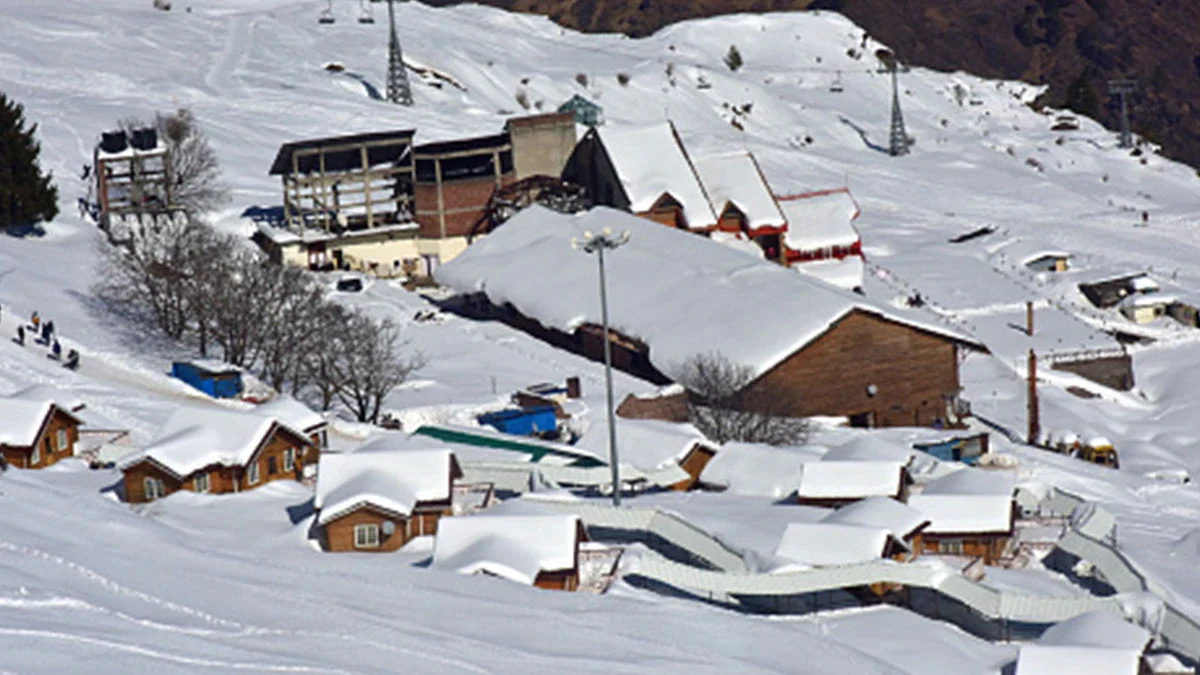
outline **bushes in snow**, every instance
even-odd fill
[[[362,422],[377,422],[383,398],[423,364],[421,356],[403,356],[399,329],[391,322],[381,322],[328,300],[316,277],[300,269],[273,265],[234,236],[219,233],[193,216],[140,221],[130,227],[128,239],[117,245],[100,242],[102,270],[93,292],[100,300],[130,320],[145,322],[172,339],[193,338],[204,356],[218,349],[224,361],[253,371],[278,391],[290,388],[291,393],[326,410],[338,402]]]
[[[725,64],[731,71],[736,72],[744,65],[744,62],[740,52],[735,45],[731,45],[723,60]]]
[[[803,443],[809,436],[810,426],[807,420],[788,416],[796,403],[790,393],[757,382],[753,368],[732,361],[717,352],[693,356],[684,363],[676,380],[689,391],[689,420],[707,437],[721,443],[732,441],[786,445]]]
[[[181,108],[170,114],[157,113],[152,124],[135,118],[128,118],[119,123],[120,128],[130,133],[135,129],[153,126],[157,131],[160,142],[164,144],[169,154],[172,201],[187,213],[202,214],[220,207],[230,201],[229,188],[221,180],[221,170],[217,156],[191,109]]]
[[[631,79],[630,74],[623,72],[617,74],[617,79],[618,83],[622,86],[627,86]]]

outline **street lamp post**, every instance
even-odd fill
[[[613,507],[620,507],[621,486],[619,472],[615,422],[610,341],[608,319],[605,261],[605,250],[614,250],[629,241],[629,232],[625,231],[618,235],[614,235],[610,228],[605,228],[600,234],[594,235],[590,232],[585,232],[581,238],[572,238],[571,246],[588,254],[596,253],[598,257],[603,343],[603,353],[605,369],[607,412],[609,435],[609,456],[612,474],[613,496]]]

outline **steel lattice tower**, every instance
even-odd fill
[[[394,103],[407,106],[413,106],[413,98],[404,63],[401,48],[396,29],[393,4],[395,0],[387,0],[390,36],[389,41],[388,71],[387,82],[387,100]]]
[[[1110,95],[1118,95],[1120,99],[1121,113],[1121,123],[1119,147],[1124,148],[1128,148],[1132,147],[1132,136],[1129,123],[1127,103],[1127,95],[1134,93],[1136,90],[1136,82],[1131,80],[1113,80],[1108,82]]]
[[[899,65],[897,61],[893,60],[889,69],[891,73],[893,94],[889,139],[889,154],[894,157],[908,154],[910,150],[910,141],[905,128],[898,93],[898,75]]]

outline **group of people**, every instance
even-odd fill
[[[63,360],[62,353],[62,347],[55,334],[55,329],[53,320],[43,321],[38,312],[34,310],[27,328],[32,332],[36,343],[49,347],[50,351],[48,357],[57,360]],[[69,349],[63,363],[63,367],[73,370],[77,369],[79,364],[79,355],[76,349]],[[24,323],[18,326],[14,340],[18,345],[25,346],[27,327]]]

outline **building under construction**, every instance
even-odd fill
[[[160,143],[155,127],[147,127],[130,131],[120,130],[103,133],[93,155],[94,198],[90,205],[99,226],[111,235],[114,222],[129,218],[155,217],[172,213],[175,209],[172,196],[172,180],[169,153],[164,144]]]

